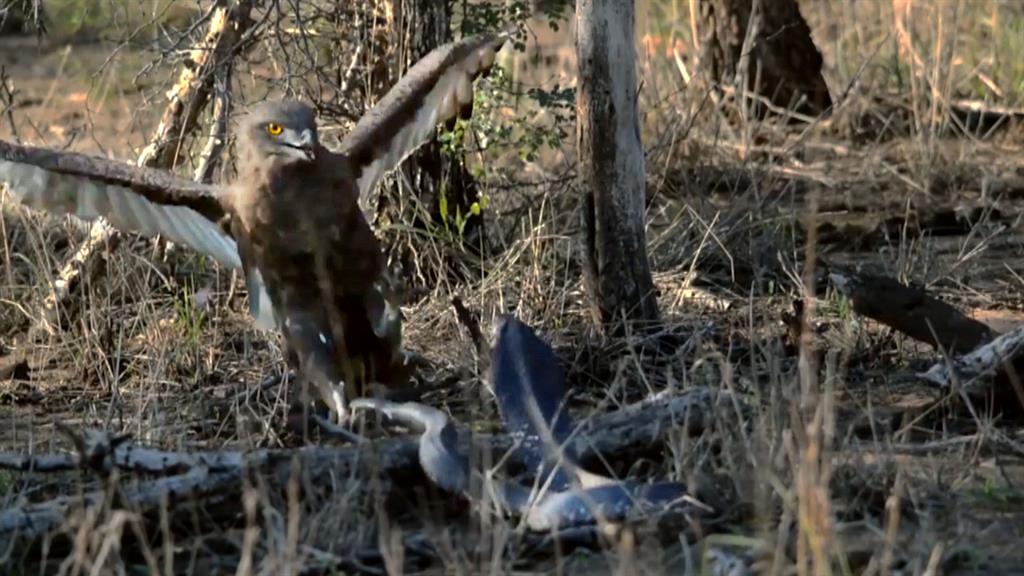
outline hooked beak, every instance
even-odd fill
[[[288,146],[296,151],[296,155],[302,159],[310,162],[316,158],[317,140],[315,135],[312,130],[307,129],[301,132],[298,139],[288,144]]]

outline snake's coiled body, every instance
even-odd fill
[[[511,317],[502,320],[492,354],[491,373],[494,392],[506,430],[517,439],[516,458],[524,463],[533,482],[528,485],[506,480],[492,480],[490,498],[502,509],[521,518],[531,530],[545,532],[650,516],[687,500],[686,485],[676,482],[647,483],[617,480],[582,470],[568,442],[575,427],[566,411],[560,411],[565,393],[563,376],[553,352],[528,326]],[[469,459],[458,450],[458,434],[455,424],[445,412],[419,403],[396,403],[379,399],[357,399],[351,406],[357,410],[373,410],[420,433],[418,457],[427,478],[445,491],[463,495],[472,500],[478,499],[469,491],[471,477],[482,473],[471,468]]]

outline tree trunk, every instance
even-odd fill
[[[23,34],[33,31],[40,35],[46,33],[46,19],[45,12],[40,0],[0,0],[0,36]]]
[[[736,72],[742,65],[744,43],[755,5],[760,5],[753,22],[757,25],[746,66],[746,88],[767,98],[773,105],[805,114],[818,115],[829,109],[832,103],[826,83],[821,73],[822,57],[811,37],[810,29],[800,13],[797,0],[696,0],[699,4],[699,42],[702,64],[715,82],[721,85],[734,85]],[[765,110],[761,106],[756,115],[763,116]]]
[[[460,233],[456,228],[456,213],[463,218],[461,234],[464,244],[469,248],[478,247],[482,230],[482,218],[472,214],[470,208],[477,196],[475,182],[460,159],[442,152],[440,142],[433,140],[422,147],[400,166],[398,180],[388,191],[380,196],[377,207],[377,223],[392,221],[424,227],[435,226],[446,227],[454,234]],[[451,26],[452,16],[452,0],[397,0],[394,17],[395,27],[396,81],[414,64],[433,49],[452,40]],[[421,267],[418,271],[419,281],[431,284],[437,271],[425,270]],[[406,261],[411,254],[401,246],[391,246],[399,251],[401,260]],[[412,190],[403,195],[397,191],[409,183]]]
[[[658,318],[656,298],[646,252],[645,231],[645,161],[640,135],[635,67],[634,8],[632,0],[576,0],[576,16],[578,76],[577,109],[577,133],[584,241],[584,280],[591,297],[591,306],[596,321],[606,324],[622,320],[655,322]]]

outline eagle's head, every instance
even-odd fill
[[[254,107],[240,123],[238,135],[240,154],[249,161],[259,161],[277,160],[286,163],[301,163],[314,161],[319,148],[319,144],[314,109],[305,104],[295,101],[281,101],[279,102],[264,102]]]

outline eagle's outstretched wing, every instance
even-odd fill
[[[17,145],[0,141],[0,181],[7,184],[8,193],[15,199],[32,208],[58,214],[69,214],[88,221],[102,216],[117,229],[151,235],[162,235],[175,242],[187,245],[229,267],[240,268],[241,264],[235,242],[219,222],[226,213],[220,201],[219,188],[175,177],[164,171],[136,166],[103,158],[74,153],[65,153]]]
[[[102,217],[118,229],[150,235],[160,234],[177,243],[185,244],[229,267],[242,268],[237,244],[221,221],[227,213],[221,188],[178,178],[166,172],[92,156],[33,148],[0,141],[0,183],[6,183],[10,196],[33,208],[89,220]],[[430,138],[437,124],[472,112],[472,80],[491,66],[496,52],[507,38],[505,34],[473,37],[437,48],[417,63],[355,127],[342,143],[342,153],[347,157],[360,195],[366,195],[383,175]],[[249,275],[251,310],[262,328],[274,327],[272,306],[258,270]]]
[[[430,138],[438,124],[460,117],[468,118],[472,112],[474,79],[491,68],[497,52],[509,37],[508,32],[499,34],[474,36],[436,48],[416,63],[356,125],[343,141],[340,152],[348,157],[361,198],[372,191],[381,177],[391,170]]]

